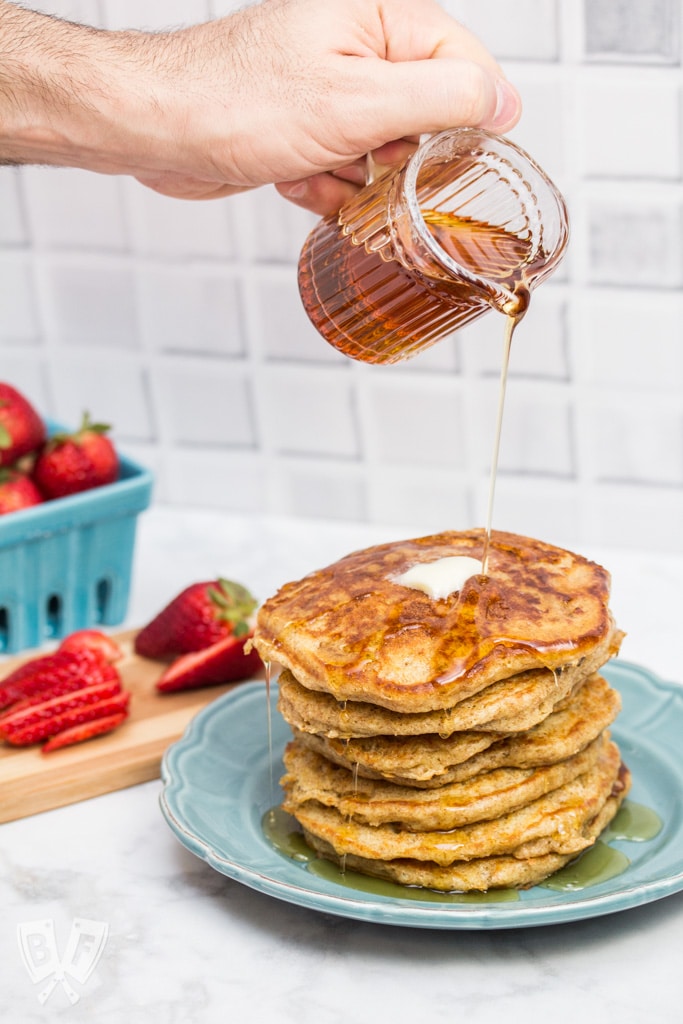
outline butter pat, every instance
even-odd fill
[[[435,600],[442,599],[461,589],[464,583],[473,576],[482,574],[481,560],[465,556],[448,556],[432,562],[418,563],[399,576],[393,578],[394,583],[422,591]]]

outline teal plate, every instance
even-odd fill
[[[167,750],[162,765],[161,809],[172,830],[183,845],[217,871],[260,892],[303,907],[353,919],[393,925],[439,929],[502,929],[554,924],[600,916],[649,903],[683,889],[683,757],[680,752],[680,738],[683,734],[683,686],[662,681],[644,668],[616,660],[605,667],[603,674],[622,695],[623,707],[612,732],[634,777],[629,799],[655,811],[664,824],[655,838],[644,842],[610,841],[610,845],[623,851],[631,863],[622,874],[579,891],[555,891],[539,886],[521,892],[514,902],[457,903],[398,898],[359,891],[309,872],[305,864],[281,853],[265,838],[261,823],[265,811],[282,800],[278,780],[283,771],[280,756],[291,733],[276,709],[277,687],[272,685],[270,715],[273,764],[269,753],[267,700],[265,683],[246,683],[210,704],[193,719],[182,738]]]

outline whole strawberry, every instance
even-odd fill
[[[108,424],[92,423],[86,411],[80,428],[72,434],[59,433],[50,438],[37,460],[33,472],[34,481],[44,496],[51,499],[70,495],[114,482],[118,477],[119,459],[113,444],[106,435],[110,428]]]
[[[34,408],[23,395],[8,383],[0,382],[0,466],[8,466],[18,461],[21,457],[33,452],[41,446],[45,439],[46,431],[43,421]]]
[[[221,578],[212,581],[196,583],[186,588],[137,634],[134,645],[136,653],[148,658],[164,658],[205,649],[230,636],[246,639],[252,630],[251,617],[257,605],[256,601],[248,590],[240,584]]]
[[[25,474],[15,470],[6,468],[0,468],[0,515],[22,510],[42,503],[43,498],[40,492],[31,479]]]

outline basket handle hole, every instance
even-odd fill
[[[96,621],[99,623],[105,622],[112,591],[111,582],[107,577],[101,579],[97,582],[95,594],[95,609]]]
[[[63,605],[62,598],[57,594],[52,594],[48,599],[46,607],[46,632],[49,637],[57,637],[61,635]]]
[[[5,607],[0,607],[0,651],[8,650],[9,642],[9,636],[10,618],[8,609]]]

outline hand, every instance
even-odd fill
[[[8,162],[40,162],[133,176],[162,194],[191,199],[217,198],[272,182],[291,201],[322,214],[339,206],[363,184],[366,152],[373,151],[380,162],[393,163],[419,134],[462,125],[482,126],[501,132],[513,127],[520,114],[519,96],[482,45],[432,0],[269,0],[219,20],[169,33],[105,32],[61,22],[0,0],[0,45],[5,57],[0,77],[0,158]]]

